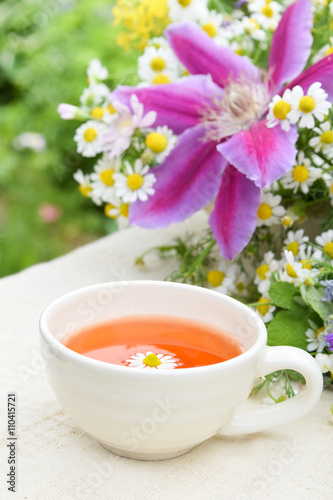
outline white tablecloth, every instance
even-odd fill
[[[147,266],[143,268],[134,265],[134,259],[151,246],[169,242],[176,235],[184,235],[186,231],[201,231],[206,221],[205,214],[199,214],[182,225],[159,231],[151,231],[134,228],[99,240],[51,262],[38,265],[18,274],[0,280],[1,327],[1,352],[0,375],[1,384],[0,453],[0,499],[53,500],[169,500],[219,500],[276,499],[325,500],[333,497],[333,426],[330,420],[329,406],[333,403],[332,392],[326,390],[315,409],[307,416],[293,423],[268,432],[236,437],[214,437],[182,457],[161,462],[140,462],[115,456],[82,431],[62,412],[47,381],[39,350],[38,320],[43,308],[51,301],[64,293],[89,284],[124,279],[163,279],[175,265],[174,261],[162,263],[154,256],[147,257]],[[7,444],[7,392],[17,392],[18,458],[17,493],[8,492],[6,482],[8,449]]]

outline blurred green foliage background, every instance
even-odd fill
[[[112,0],[6,0],[0,2],[0,248],[0,276],[6,276],[38,262],[48,260],[113,231],[112,221],[106,218],[99,208],[81,196],[73,179],[73,173],[79,168],[90,172],[93,160],[83,158],[77,154],[73,137],[79,123],[60,120],[56,110],[59,103],[64,102],[78,105],[80,96],[87,82],[86,69],[91,59],[98,58],[110,70],[111,79],[107,83],[112,87],[134,68],[137,54],[125,53],[116,46],[117,31],[112,26]],[[26,132],[36,132],[44,135],[47,147],[40,153],[28,148],[17,149],[18,136]]]

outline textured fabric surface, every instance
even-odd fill
[[[203,214],[198,214],[187,222],[162,231],[151,231],[134,228],[102,239],[51,262],[38,265],[16,275],[0,280],[0,305],[1,354],[0,371],[1,388],[0,445],[0,499],[53,500],[156,500],[197,500],[300,499],[323,500],[332,498],[333,484],[332,464],[333,426],[330,420],[329,406],[333,403],[332,392],[325,392],[315,409],[307,416],[295,422],[268,432],[236,437],[214,437],[180,458],[159,462],[140,462],[115,456],[82,431],[63,413],[46,379],[39,348],[38,320],[43,308],[55,298],[71,290],[94,283],[126,279],[163,279],[176,264],[167,260],[162,265],[156,256],[148,256],[146,267],[135,267],[134,261],[143,251],[152,246],[169,242],[176,235],[183,235],[188,231],[201,232],[207,217]],[[6,393],[15,391],[18,395],[18,464],[17,493],[7,492],[5,475],[7,471],[6,424]]]

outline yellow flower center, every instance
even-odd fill
[[[253,26],[252,29],[260,29],[260,25],[259,24],[255,19],[251,18],[248,21],[252,23]],[[248,31],[250,30],[245,30]]]
[[[286,271],[288,275],[289,276],[293,278],[297,278],[297,274],[294,269],[294,268],[291,264],[287,263],[286,267]]]
[[[106,204],[104,208],[104,212],[106,216],[112,219],[116,219],[117,217],[117,215],[111,214],[110,213],[111,210],[117,207],[113,206],[115,205],[110,204]]]
[[[182,7],[186,7],[190,4],[192,0],[178,0],[178,2]]]
[[[330,190],[333,195],[333,184],[332,182]]]
[[[155,132],[148,134],[145,141],[146,146],[152,151],[157,154],[162,152],[163,151],[164,151],[167,146],[167,141],[166,137],[162,134]]]
[[[243,292],[245,288],[245,284],[242,282],[238,282],[237,284],[236,282],[236,287],[239,293]]]
[[[316,337],[317,338],[318,338],[321,332],[322,333],[325,329],[324,325],[322,328],[321,326],[318,330],[317,328]]]
[[[257,214],[258,218],[262,220],[266,220],[270,218],[271,217],[273,213],[271,208],[268,204],[264,203],[260,204]]]
[[[321,136],[321,142],[325,144],[332,144],[333,142],[333,131],[330,131],[332,130],[324,132]]]
[[[97,135],[97,133],[96,129],[92,128],[87,128],[83,135],[85,141],[88,142],[92,142],[96,139]]]
[[[267,4],[262,8],[262,14],[266,16],[268,18],[272,18],[274,15],[274,13],[271,7]]]
[[[273,114],[277,119],[281,120],[285,120],[287,116],[291,109],[291,105],[287,102],[285,100],[281,99],[280,101],[276,102],[273,108]]]
[[[261,316],[264,316],[269,312],[269,302],[271,302],[266,298],[261,297],[258,302],[263,305],[258,305],[257,304],[256,308]],[[265,305],[263,304],[268,304],[268,305]]]
[[[327,243],[323,246],[323,250],[332,260],[333,258],[333,241],[331,241]]]
[[[153,80],[152,83],[155,85],[161,84],[165,84],[170,83],[170,81],[169,77],[164,74],[161,73],[161,74],[156,75]]]
[[[99,173],[99,177],[102,182],[106,185],[109,186],[113,186],[114,182],[113,173],[114,175],[115,171],[114,169],[104,169]]]
[[[92,188],[87,184],[83,184],[85,185],[79,185],[78,188],[80,192],[84,197],[89,198],[92,191]]]
[[[107,109],[110,114],[114,114],[118,112],[117,111],[112,104],[109,104],[107,108]]]
[[[211,38],[214,38],[216,36],[217,32],[216,27],[211,23],[207,23],[201,27]]]
[[[91,114],[92,117],[96,119],[102,119],[104,114],[106,110],[100,107],[97,107],[93,109],[90,114]]]
[[[132,127],[132,119],[128,118],[129,119],[123,119],[119,125],[118,127],[119,131],[121,131],[125,128],[130,127]]]
[[[282,222],[283,226],[287,227],[291,226],[293,222],[292,218],[288,215],[287,215],[283,217]]]
[[[309,176],[309,172],[307,168],[303,165],[298,165],[294,167],[292,175],[293,175],[294,180],[300,183],[301,183],[307,180]]]
[[[217,287],[221,285],[222,284],[226,274],[218,270],[212,270],[208,273],[207,278],[207,280],[210,285],[214,287]]]
[[[151,67],[154,71],[159,72],[161,72],[166,66],[166,64],[163,58],[161,57],[156,57],[152,59],[151,63]]]
[[[161,363],[160,359],[154,354],[152,353],[143,359],[143,363],[147,366],[152,367],[156,367],[161,364]]]
[[[143,176],[137,173],[134,173],[127,176],[127,184],[130,189],[134,191],[140,188],[143,184],[144,180]]]
[[[291,251],[294,256],[296,256],[298,254],[299,248],[299,244],[295,241],[294,241],[290,243],[286,246],[286,250],[289,251]]]
[[[310,96],[305,96],[300,99],[299,106],[300,111],[307,114],[308,113],[312,112],[315,108],[316,104],[314,99]]]
[[[310,270],[312,269],[312,266],[311,261],[310,263],[307,259],[303,259],[299,262],[302,264],[302,268]]]
[[[238,48],[238,49],[234,51],[235,53],[239,55],[243,55],[244,53],[243,49],[242,48]]]
[[[122,203],[119,208],[120,215],[125,216],[123,217],[128,217],[129,211],[129,204],[125,203]]]
[[[266,275],[269,270],[269,266],[266,264],[262,264],[264,265],[259,266],[256,271],[257,274],[261,280],[265,280],[266,279]]]
[[[329,47],[325,52],[325,56],[327,56],[333,54],[333,46]]]

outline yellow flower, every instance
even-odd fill
[[[113,7],[114,25],[123,28],[117,39],[117,44],[125,50],[128,50],[133,47],[139,50],[143,50],[150,38],[162,35],[163,31],[169,23],[168,13],[167,0],[118,0],[114,8]]]

